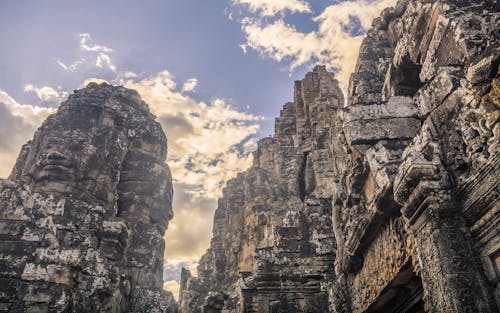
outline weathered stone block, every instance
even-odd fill
[[[414,117],[418,117],[418,109],[411,97],[396,96],[390,98],[386,103],[369,105],[354,105],[346,107],[343,112],[342,117],[344,123],[348,123],[359,120],[373,120],[393,118]]]
[[[347,142],[351,145],[372,145],[381,140],[402,139],[409,139],[414,137],[418,132],[420,130],[421,124],[420,120],[415,118],[392,118],[390,119],[368,120],[357,120],[344,124],[344,131]]]

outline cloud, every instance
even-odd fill
[[[24,86],[24,91],[27,92],[34,92],[41,101],[46,102],[57,104],[64,100],[68,95],[68,93],[64,91],[58,91],[53,88],[49,86],[37,87],[31,84],[28,84]]]
[[[75,61],[70,64],[67,64],[60,60],[56,60],[57,64],[62,68],[67,71],[73,72],[80,69],[84,67],[90,67],[94,66],[98,68],[103,68],[108,69],[113,72],[116,72],[116,66],[113,62],[110,53],[114,53],[114,50],[110,48],[103,45],[93,44],[92,43],[91,35],[88,33],[79,33],[80,43],[79,47],[80,49],[81,58]]]
[[[316,49],[322,45],[322,39],[315,33],[301,33],[292,25],[286,24],[282,18],[270,24],[264,23],[258,19],[246,18],[242,22],[242,28],[247,37],[247,43],[241,46],[245,51],[249,48],[255,49],[263,55],[267,55],[278,62],[288,58],[291,62],[290,66],[292,70],[299,66],[304,64],[316,56],[322,54]]]
[[[95,77],[91,77],[86,79],[85,79],[79,87],[79,88],[83,88],[87,86],[90,83],[98,83],[96,84],[106,83],[110,84],[111,83],[107,80],[100,78]]]
[[[80,41],[80,48],[84,51],[86,51],[104,53],[112,52],[114,50],[112,49],[102,45],[94,45],[90,46],[88,41],[91,41],[91,37],[89,33],[81,33],[80,35],[79,33]]]
[[[172,292],[175,298],[178,300],[180,288],[180,277],[181,269],[185,268],[189,270],[193,276],[197,276],[198,258],[190,260],[169,259],[165,261],[163,273],[163,278],[165,282],[163,286],[164,289]]]
[[[163,285],[163,289],[171,292],[176,300],[178,301],[179,299],[180,285],[178,281],[174,280],[168,280],[170,281],[165,281]]]
[[[178,89],[173,77],[168,71],[162,71],[153,76],[138,81],[134,80],[127,80],[123,81],[124,86],[137,90],[149,105],[152,112],[157,116],[169,139],[169,164],[172,169],[176,182],[182,182],[195,187],[197,194],[210,196],[216,198],[220,195],[221,187],[226,180],[249,165],[251,156],[238,148],[258,132],[260,117],[237,110],[222,99],[212,99],[208,102],[195,100]]]
[[[300,0],[232,0],[233,5],[243,5],[248,7],[249,11],[253,13],[257,13],[262,16],[273,16],[279,13],[287,11],[294,13],[310,13],[311,11],[310,7],[306,1]]]
[[[85,59],[82,58],[82,59],[76,61],[71,64],[67,65],[60,60],[56,60],[57,64],[65,70],[68,71],[74,71],[76,70],[86,62]]]
[[[195,190],[200,189],[199,186],[178,182],[174,184],[174,201],[173,205],[175,214],[174,218],[171,222],[165,236],[166,240],[165,256],[167,259],[188,260],[197,260],[205,251],[209,245],[211,236],[213,215],[217,205],[217,199],[213,196],[197,194]]]
[[[36,127],[40,125],[46,118],[49,114],[55,113],[56,109],[26,104],[20,104],[16,101],[4,91],[0,90],[0,101],[9,111],[13,116],[21,118],[23,122],[29,125]]]
[[[99,53],[96,60],[96,66],[100,68],[107,67],[114,72],[116,71],[116,66],[111,62],[111,58],[107,54],[103,53]]]
[[[279,62],[287,62],[291,72],[299,66],[319,63],[327,65],[330,69],[338,69],[337,78],[344,89],[348,85],[349,77],[355,66],[360,45],[366,31],[370,26],[373,19],[379,15],[382,10],[395,4],[396,0],[378,0],[374,1],[360,0],[356,1],[347,1],[333,4],[325,8],[319,15],[312,17],[312,21],[317,24],[317,30],[309,32],[302,32],[294,25],[287,23],[284,16],[273,19],[258,17],[246,16],[240,20],[241,25],[247,41],[241,47],[245,53],[250,49]]]
[[[183,84],[182,91],[187,92],[194,91],[197,85],[198,81],[196,78],[190,78]]]
[[[120,74],[125,78],[132,78],[137,77],[137,74],[131,71],[126,71],[121,73]]]
[[[163,277],[165,281],[172,280],[179,280],[179,274],[182,268],[186,268],[190,271],[192,275],[197,275],[198,259],[188,260],[173,259],[169,259],[165,261],[163,272]]]
[[[0,90],[0,177],[7,177],[10,173],[22,145],[30,139],[38,126],[43,122],[48,115],[55,112],[55,108],[48,108],[30,105],[20,104],[16,101],[4,91]]]
[[[9,150],[11,151],[15,150],[17,152],[20,147],[19,143],[20,139],[29,136],[31,129],[30,125],[25,122],[21,117],[13,115],[8,108],[4,103],[0,102],[0,151],[4,152]],[[4,157],[8,157],[12,154],[11,158],[15,158],[14,152],[7,154],[3,153]],[[6,169],[1,168],[1,172],[5,174],[6,172],[10,171],[10,168]]]

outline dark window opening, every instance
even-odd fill
[[[422,68],[422,64],[417,64],[412,61],[407,54],[403,59],[402,63],[395,69],[393,74],[392,83],[394,87],[394,96],[414,96],[418,89],[424,86],[419,77]]]

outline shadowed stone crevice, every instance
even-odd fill
[[[389,77],[388,76],[389,82],[385,88],[390,89],[386,92],[395,96],[406,96],[413,97],[415,94],[424,84],[420,79],[420,73],[422,69],[422,65],[412,61],[409,55],[406,55],[402,60],[400,64],[396,67],[392,67],[388,73]]]

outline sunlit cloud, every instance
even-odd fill
[[[163,285],[163,289],[171,292],[176,300],[179,300],[179,297],[180,285],[178,281],[179,280],[168,280],[170,281],[165,281]]]
[[[306,1],[302,0],[232,0],[233,5],[242,5],[247,6],[249,11],[253,13],[257,13],[263,16],[271,16],[287,11],[294,13],[296,12],[303,13],[307,13],[311,12],[310,6]]]
[[[95,77],[91,77],[86,79],[81,83],[83,84],[80,84],[79,88],[83,88],[87,86],[90,83],[94,83],[99,84],[104,83],[111,84],[108,80],[100,78]]]
[[[68,71],[74,71],[76,70],[85,63],[85,58],[84,60],[83,58],[76,61],[71,64],[68,64],[68,65],[64,63],[60,60],[56,60],[57,64],[65,70]]]
[[[107,69],[113,72],[117,71],[116,65],[112,62],[111,54],[115,51],[110,48],[103,45],[94,44],[89,33],[79,33],[80,43],[79,47],[80,49],[81,58],[69,64],[66,63],[58,59],[56,61],[59,66],[65,70],[73,72],[81,68],[86,67],[90,67],[94,66],[103,69]]]
[[[125,78],[133,78],[138,76],[137,74],[131,71],[127,71],[119,73],[120,76],[120,74]]]
[[[113,51],[114,50],[110,48],[102,45],[93,44],[95,45],[90,45],[91,37],[89,33],[81,33],[80,35],[79,33],[80,41],[80,47],[83,51],[87,51],[103,53],[108,53]]]
[[[369,28],[374,18],[378,16],[383,9],[394,5],[397,0],[354,0],[333,4],[327,7],[319,14],[315,16],[311,15],[311,20],[317,25],[317,29],[309,32],[302,32],[294,25],[286,22],[283,15],[274,19],[270,19],[252,15],[244,16],[240,19],[242,29],[246,37],[246,42],[240,46],[246,54],[250,48],[264,56],[279,62],[287,62],[290,72],[303,65],[324,64],[331,69],[337,70],[337,78],[344,89],[348,86],[349,77],[355,66],[360,45],[365,33]],[[248,13],[254,13],[255,9],[250,8]]]
[[[196,78],[190,78],[183,84],[182,91],[187,92],[189,92],[194,91],[197,85],[198,81]]]
[[[32,138],[33,134],[47,116],[55,112],[55,108],[50,108],[33,105],[20,104],[4,91],[0,90],[0,177],[7,177],[10,173],[22,145]]]
[[[58,104],[65,99],[68,95],[67,91],[60,90],[62,88],[58,88],[59,90],[57,90],[49,86],[37,87],[31,84],[28,84],[24,86],[24,91],[27,92],[32,92],[36,94],[36,95],[41,101],[56,104]]]
[[[261,118],[235,109],[223,99],[213,99],[207,102],[197,101],[185,94],[183,90],[178,90],[173,77],[168,71],[162,71],[153,76],[147,77],[140,80],[127,80],[123,81],[124,86],[137,90],[149,105],[151,110],[163,126],[169,140],[169,164],[172,170],[175,181],[191,185],[198,195],[204,195],[217,198],[225,181],[249,165],[252,157],[240,148],[258,132]]]
[[[35,105],[25,104],[20,104],[10,96],[4,91],[0,90],[0,101],[3,105],[9,112],[13,116],[21,118],[23,122],[29,125],[37,127],[45,120],[48,115],[55,113],[56,109],[54,108],[49,108]]]
[[[116,71],[116,66],[111,62],[111,58],[107,54],[103,53],[99,53],[96,60],[96,66],[100,68],[107,67],[111,70],[114,71]]]

